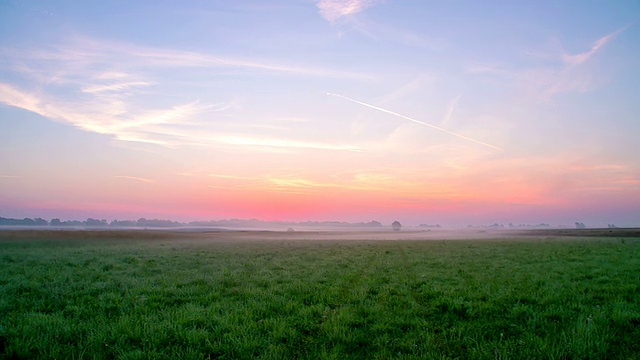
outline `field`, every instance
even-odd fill
[[[240,232],[178,233],[141,231],[0,231],[0,356],[9,359],[34,358],[78,359],[477,359],[640,359],[640,235],[636,232],[589,232],[482,233],[472,240],[455,240],[444,233],[330,233]]]

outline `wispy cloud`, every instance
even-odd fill
[[[0,102],[10,106],[20,108],[38,113],[35,109],[39,109],[39,104],[40,102],[36,95],[29,94],[14,87],[9,84],[4,83],[0,83]]]
[[[139,81],[137,82],[121,82],[102,85],[93,85],[82,89],[82,92],[89,93],[119,92],[120,92],[129,88],[136,87],[136,88],[141,87],[145,87],[153,85],[155,83]]]
[[[333,150],[361,151],[362,149],[356,146],[340,144],[335,144],[311,141],[305,141],[274,137],[256,136],[236,135],[224,135],[212,138],[217,142],[225,144],[264,147],[280,147],[289,148],[310,149]]]
[[[122,175],[116,175],[118,176],[113,176],[113,178],[124,179],[130,180],[147,183],[152,183],[156,181],[152,179],[130,176]]]
[[[534,69],[527,71],[523,73],[523,80],[531,86],[533,91],[538,93],[538,97],[543,100],[547,100],[552,98],[557,94],[569,92],[583,92],[588,91],[594,87],[594,71],[586,67],[588,63],[597,53],[601,52],[604,46],[626,29],[626,27],[606,35],[598,39],[589,50],[576,54],[561,53],[558,57],[562,60],[562,64],[558,67],[553,66]]]
[[[408,30],[404,27],[399,27],[388,24],[389,23],[378,22],[366,17],[357,15],[368,9],[376,6],[384,2],[384,0],[317,0],[316,5],[320,14],[324,19],[335,25],[346,25],[360,34],[376,42],[388,42],[401,44],[406,46],[427,49],[432,51],[439,52],[449,47],[449,45],[443,38],[438,38],[425,34]],[[341,37],[343,32],[339,32]]]
[[[4,57],[3,66],[8,66],[13,73],[22,77],[20,82],[0,82],[0,103],[30,111],[54,121],[69,124],[83,130],[111,136],[117,141],[145,143],[169,147],[186,146],[233,146],[237,147],[258,146],[272,148],[346,150],[359,150],[354,146],[281,138],[270,136],[261,137],[250,134],[258,128],[285,132],[286,127],[264,123],[240,121],[218,121],[239,108],[234,100],[211,103],[194,97],[209,97],[209,93],[193,91],[194,87],[190,87],[191,94],[181,94],[176,78],[166,75],[178,71],[186,71],[197,83],[199,74],[210,74],[219,71],[228,72],[230,68],[242,69],[242,73],[249,71],[307,76],[357,78],[365,75],[337,70],[273,63],[259,59],[245,59],[181,50],[147,47],[77,36],[70,42],[37,49],[20,49],[0,48],[0,56]],[[232,127],[243,129],[244,133],[231,135],[222,132]],[[289,118],[281,124],[305,121],[304,119]],[[160,100],[150,94],[160,94],[164,98]]]
[[[236,175],[222,174],[207,174],[207,176],[215,178],[224,179],[239,180],[243,180],[252,181],[256,179],[255,177],[240,176]]]
[[[305,123],[309,122],[309,120],[305,118],[297,117],[283,117],[275,119],[276,121],[286,123]]]
[[[337,185],[315,182],[307,179],[301,178],[271,178],[268,180],[277,186],[277,187],[282,188],[307,188],[330,187],[334,187]]]
[[[215,189],[234,190],[246,190],[248,189],[242,186],[234,186],[212,185],[207,185],[207,188]]]
[[[178,105],[165,109],[140,110],[130,109],[131,105],[124,104],[117,98],[95,98],[87,99],[82,103],[76,103],[55,98],[52,99],[50,94],[31,93],[17,88],[5,83],[0,83],[0,102],[30,111],[55,121],[71,124],[83,130],[113,136],[116,140],[144,142],[162,145],[171,145],[171,139],[163,139],[163,135],[172,135],[171,131],[154,128],[151,126],[179,124],[194,115],[216,110],[215,106],[203,104],[196,102]],[[104,100],[114,100],[109,102]]]
[[[263,175],[246,176],[229,173],[209,173],[204,175],[210,179],[211,184],[207,185],[208,188],[217,189],[238,190],[242,191],[249,190],[255,190],[261,188],[261,186],[265,181]]]
[[[509,72],[504,65],[497,64],[491,63],[472,63],[467,66],[465,70],[469,73],[474,74],[486,74],[503,75],[507,75]]]
[[[467,67],[467,72],[475,74],[485,74],[512,81],[528,94],[526,98],[542,102],[549,101],[559,94],[563,93],[591,91],[597,84],[598,71],[593,66],[589,66],[595,56],[603,51],[606,45],[612,41],[628,27],[625,27],[597,39],[588,50],[575,54],[571,54],[561,49],[551,52],[527,51],[526,54],[539,63],[533,66],[517,69],[505,64],[473,64]]]
[[[334,22],[341,18],[353,15],[373,6],[379,2],[375,0],[319,0],[316,4],[322,17],[324,17],[327,21]]]
[[[114,63],[126,70],[107,71],[102,75],[111,75],[104,78],[109,80],[120,79],[128,75],[129,70],[156,68],[201,68],[206,69],[239,68],[244,70],[251,69],[263,71],[325,77],[348,78],[371,78],[366,74],[356,73],[327,68],[281,63],[272,60],[259,58],[246,58],[235,56],[183,50],[177,49],[142,46],[138,44],[119,42],[81,36],[77,36],[65,43],[56,44],[45,48],[33,49],[0,48],[0,53],[10,58],[19,58],[28,62],[35,59],[42,65],[53,65],[63,61],[67,67],[80,68],[86,69],[92,66]],[[25,66],[22,71],[34,71]]]
[[[458,95],[458,96],[450,101],[447,107],[447,111],[441,124],[443,126],[447,125],[448,123],[451,119],[455,110],[457,103],[461,97],[461,95]]]
[[[241,175],[229,174],[208,174],[213,182],[207,187],[218,189],[244,190],[262,192],[274,192],[292,194],[311,194],[329,191],[333,192],[354,191],[384,191],[388,188],[396,188],[402,185],[398,178],[388,173],[380,172],[380,169],[374,170],[354,170],[329,177],[318,174],[303,174],[284,170],[274,171],[249,177]],[[386,169],[393,172],[397,169]]]
[[[586,62],[597,53],[608,43],[611,41],[626,29],[627,27],[621,29],[604,36],[599,39],[592,45],[591,49],[581,53],[575,54],[570,54],[566,53],[562,54],[562,59],[565,63],[569,65],[574,66],[582,64]]]

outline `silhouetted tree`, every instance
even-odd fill
[[[401,223],[397,221],[394,221],[392,224],[392,229],[395,231],[400,231],[401,227]]]
[[[134,220],[113,220],[110,224],[110,226],[115,227],[133,227],[137,226],[137,222]]]
[[[84,223],[84,225],[89,226],[106,226],[107,224],[106,220],[102,220],[90,218],[88,218]]]
[[[182,224],[176,221],[166,220],[154,219],[150,219],[140,218],[137,222],[137,226],[142,227],[174,227],[181,226]]]

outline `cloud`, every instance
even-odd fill
[[[290,178],[269,178],[269,181],[276,185],[279,188],[307,188],[330,187],[338,187],[338,185],[333,184],[321,183],[302,178],[288,177]]]
[[[154,182],[154,180],[145,178],[130,176],[123,175],[119,175],[117,176],[113,176],[113,178],[117,178],[124,179],[132,180],[140,182],[150,183]]]
[[[344,192],[357,191],[361,192],[374,191],[387,191],[391,188],[397,189],[402,180],[387,172],[395,173],[396,169],[388,168],[386,169],[362,170],[351,170],[337,174],[327,176],[316,174],[303,174],[286,170],[274,171],[249,177],[235,174],[208,174],[213,182],[207,187],[212,188],[264,192],[275,192],[293,194],[317,194],[331,192]]]
[[[387,191],[391,187],[396,188],[403,185],[397,178],[393,177],[395,181],[392,183],[388,180],[392,177],[380,174],[373,175],[365,172],[355,172],[354,177],[347,179],[340,179],[335,177],[330,181],[321,179],[317,180],[295,174],[286,174],[268,175],[265,177],[266,183],[260,187],[272,191],[310,194],[314,192],[322,192],[326,193],[328,190],[340,192],[363,191]]]
[[[379,1],[373,0],[319,0],[316,4],[322,17],[323,17],[330,22],[334,22],[341,18],[353,15],[373,6]]]
[[[55,121],[69,124],[86,131],[107,135],[111,135],[117,140],[142,142],[161,145],[171,145],[172,141],[164,140],[167,136],[174,138],[178,134],[167,129],[158,129],[158,125],[179,125],[191,116],[209,111],[215,111],[215,106],[196,102],[178,105],[163,109],[141,110],[131,110],[127,104],[123,104],[116,98],[85,99],[83,103],[68,102],[57,99],[50,99],[44,95],[27,92],[4,83],[0,83],[0,102],[32,112]]]
[[[237,57],[225,55],[174,49],[144,46],[131,43],[111,41],[81,36],[77,36],[65,43],[61,43],[38,49],[26,49],[4,48],[0,49],[0,53],[9,58],[17,58],[28,63],[34,61],[46,67],[63,63],[67,67],[71,67],[75,70],[86,69],[100,65],[117,64],[122,67],[130,70],[156,68],[198,68],[211,69],[236,68],[324,77],[349,78],[370,78],[369,75],[326,68],[305,66],[275,62],[267,59]],[[129,76],[128,70],[110,70],[102,73],[102,79],[111,80],[125,78]],[[34,71],[26,66],[23,71]]]
[[[255,180],[255,177],[240,176],[236,175],[222,174],[207,174],[207,176],[215,178],[223,179],[240,180]]]
[[[586,62],[597,53],[602,49],[602,47],[612,40],[626,29],[628,27],[625,27],[602,37],[595,42],[589,50],[581,53],[572,55],[566,53],[562,54],[562,60],[567,64],[571,66],[576,66],[582,64]]]
[[[571,92],[585,92],[591,90],[595,84],[595,75],[592,69],[587,68],[586,65],[595,55],[601,51],[604,46],[626,29],[626,27],[606,35],[597,40],[590,49],[584,52],[572,55],[564,52],[558,56],[562,59],[562,65],[558,67],[551,67],[532,70],[524,73],[524,81],[534,86],[533,90],[538,93],[539,98],[544,101],[553,98],[556,94]]]
[[[440,126],[444,126],[448,124],[448,123],[451,119],[455,110],[457,103],[461,97],[461,95],[458,95],[458,96],[450,101],[447,108],[447,111],[443,120]]]
[[[323,18],[333,24],[347,24],[349,28],[354,30],[376,42],[389,42],[398,43],[407,46],[427,49],[436,52],[440,52],[449,47],[448,43],[442,39],[420,33],[413,32],[405,28],[393,26],[386,23],[376,22],[369,18],[354,16],[385,1],[383,0],[317,0],[316,5],[320,14]],[[344,34],[340,33],[340,37]]]
[[[217,136],[212,139],[215,141],[224,144],[263,147],[278,147],[289,148],[308,149],[331,150],[362,151],[362,149],[356,146],[351,145],[335,144],[311,141],[306,141],[282,138],[262,136],[252,136],[232,134],[228,135]]]
[[[39,113],[36,109],[39,109],[39,99],[35,96],[22,91],[14,87],[9,84],[4,83],[0,83],[0,102],[10,106],[11,106]]]
[[[182,120],[192,115],[206,113],[204,112],[218,110],[215,105],[201,104],[197,101],[191,103],[176,105],[170,108],[153,110],[146,111],[136,116],[131,117],[128,121],[119,122],[117,125],[110,126],[107,130],[117,132],[118,130],[133,129],[151,125],[155,125],[172,124],[170,125],[180,124]]]
[[[544,53],[537,51],[527,51],[526,54],[536,61],[538,65],[517,69],[505,64],[471,64],[466,69],[470,74],[488,75],[511,81],[528,95],[523,98],[533,99],[539,102],[546,102],[552,100],[557,94],[577,92],[586,92],[591,90],[597,85],[598,73],[597,69],[589,65],[596,54],[601,53],[606,45],[612,41],[628,27],[618,30],[601,37],[594,42],[590,49],[576,54],[570,54],[561,49],[550,53]]]
[[[155,84],[151,82],[147,82],[139,81],[137,82],[126,82],[114,83],[102,85],[95,85],[84,88],[81,92],[92,93],[115,92],[120,92],[129,88],[136,87],[145,87],[150,86]]]
[[[227,108],[226,104],[211,105],[194,102],[161,109],[144,110],[136,114],[124,108],[124,114],[115,115],[118,111],[90,103],[83,107],[51,101],[15,88],[8,84],[0,83],[0,102],[27,110],[57,121],[70,124],[83,130],[113,136],[115,140],[146,143],[169,147],[186,146],[208,146],[229,145],[237,147],[284,148],[351,151],[362,151],[360,147],[353,145],[327,143],[323,142],[283,138],[272,136],[259,136],[247,134],[228,134],[212,131],[195,124],[193,130],[186,127],[194,116],[202,117],[217,111],[223,111]]]
[[[30,111],[53,121],[72,125],[82,130],[112,136],[116,141],[152,144],[168,147],[195,146],[265,147],[272,149],[319,149],[357,151],[358,147],[354,146],[280,138],[272,136],[260,137],[249,134],[257,128],[285,132],[286,127],[259,123],[249,124],[231,116],[238,108],[235,100],[211,103],[199,100],[199,96],[211,96],[206,92],[197,93],[199,86],[189,86],[190,93],[181,93],[184,76],[176,77],[170,74],[183,72],[191,76],[196,85],[211,85],[199,79],[202,74],[208,76],[223,71],[228,74],[229,68],[241,69],[243,74],[250,71],[303,76],[360,78],[366,75],[336,70],[274,63],[257,59],[242,59],[214,54],[149,47],[77,36],[69,42],[36,49],[18,49],[0,48],[0,54],[3,58],[2,66],[13,73],[18,80],[14,82],[0,82],[0,103]],[[223,128],[242,128],[248,134],[225,134]],[[304,119],[288,118],[283,124],[304,121]],[[235,120],[221,122],[224,118]]]
[[[509,71],[505,69],[504,65],[495,64],[487,63],[471,63],[466,68],[466,72],[473,74],[484,74],[501,75],[505,75],[509,73]]]
[[[305,123],[309,122],[309,120],[305,118],[290,116],[292,117],[283,117],[275,119],[276,121],[288,123]]]

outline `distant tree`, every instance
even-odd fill
[[[401,223],[397,221],[394,221],[392,224],[392,229],[395,231],[400,231],[401,227]]]
[[[35,225],[35,221],[34,220],[30,218],[18,219],[10,218],[6,218],[0,217],[0,225],[21,226],[31,226]]]
[[[115,227],[133,227],[137,226],[137,222],[134,220],[113,220],[110,224],[110,226]]]
[[[45,220],[41,218],[35,218],[34,221],[34,225],[39,226],[44,226],[48,225],[48,222]]]
[[[137,226],[142,227],[174,227],[181,226],[182,224],[178,222],[169,220],[151,219],[140,218],[137,222]]]
[[[102,220],[90,218],[88,218],[84,223],[84,225],[89,226],[106,226],[107,224],[106,220]]]
[[[61,225],[68,226],[80,226],[84,225],[83,222],[82,222],[78,220],[67,220],[69,221],[62,222]]]
[[[586,227],[584,223],[579,222],[575,222],[576,229],[585,229]]]
[[[61,223],[60,219],[56,218],[52,219],[51,218],[50,225],[53,226],[60,226],[61,224]]]

